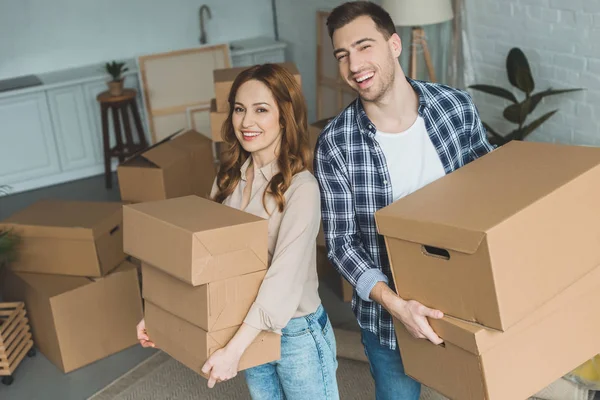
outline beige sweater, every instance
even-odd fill
[[[268,219],[268,241],[269,267],[256,299],[250,309],[244,322],[258,329],[279,332],[293,318],[307,315],[314,312],[321,303],[318,291],[318,280],[316,268],[316,238],[320,225],[320,195],[317,181],[310,172],[304,171],[295,175],[289,188],[285,193],[286,205],[283,212],[279,212],[273,196],[267,196],[265,204],[271,215],[263,207],[263,195],[271,179],[279,171],[276,160],[254,172],[254,178],[249,204],[243,211]],[[243,191],[247,184],[246,171],[250,163],[250,157],[241,168],[241,181],[231,195],[224,200],[223,204],[241,210]],[[215,181],[210,197],[215,195],[217,189]]]

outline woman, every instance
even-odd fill
[[[262,330],[281,333],[281,357],[278,361],[247,369],[245,375],[252,398],[256,400],[289,399],[339,399],[336,377],[336,345],[331,324],[319,298],[316,265],[316,238],[320,224],[320,201],[318,183],[309,171],[312,151],[309,147],[306,104],[299,85],[287,70],[278,65],[266,64],[252,67],[240,73],[234,82],[229,95],[229,115],[222,128],[226,148],[211,196],[215,201],[268,219],[269,268],[256,298],[239,330],[226,346],[213,354],[206,362],[201,370],[209,376],[208,386],[212,388],[216,382],[224,381],[236,376],[241,355]],[[143,331],[143,320],[138,327],[138,337],[144,346],[153,346]]]

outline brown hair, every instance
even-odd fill
[[[341,28],[361,16],[369,16],[374,22],[378,31],[380,31],[387,41],[396,31],[395,25],[387,11],[380,6],[370,1],[351,1],[342,4],[338,7],[334,8],[328,17],[326,23],[331,40],[335,30]]]
[[[289,187],[294,175],[306,169],[310,169],[311,155],[308,138],[307,108],[300,86],[290,72],[282,66],[275,64],[264,64],[250,67],[239,74],[234,81],[228,97],[229,109],[228,116],[221,129],[225,147],[221,157],[221,165],[217,178],[218,190],[213,200],[220,203],[232,193],[241,179],[241,167],[250,155],[241,145],[236,136],[232,122],[232,115],[235,108],[235,100],[237,92],[242,84],[251,80],[257,80],[266,85],[272,93],[279,111],[279,121],[282,128],[282,135],[277,162],[280,172],[273,176],[263,196],[263,205],[268,213],[265,201],[267,195],[272,195],[275,199],[280,212],[284,211],[285,203],[284,194]]]

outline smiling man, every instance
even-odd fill
[[[315,150],[314,169],[321,191],[322,217],[329,259],[342,276],[355,287],[352,305],[362,331],[362,340],[375,382],[377,399],[418,400],[421,386],[405,374],[395,336],[392,315],[401,321],[412,335],[439,344],[442,340],[432,331],[427,318],[442,318],[443,312],[429,308],[412,299],[401,299],[394,291],[389,263],[383,237],[377,234],[374,216],[376,211],[478,158],[494,149],[488,142],[477,111],[468,93],[443,85],[407,79],[398,61],[403,47],[389,14],[378,5],[365,1],[343,3],[331,12],[327,24],[341,75],[359,97],[329,123],[321,133]]]

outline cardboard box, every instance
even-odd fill
[[[218,112],[217,110],[216,99],[212,98],[210,106],[210,117],[211,137],[213,141],[218,142],[223,142],[222,133],[222,126],[225,122],[228,116],[228,112]]]
[[[45,199],[37,202],[6,219],[0,225],[4,228],[12,229],[22,238],[17,250],[17,259],[9,265],[14,271],[98,277],[105,275],[119,265],[126,257],[123,251],[122,210],[123,204],[118,202],[91,202]]]
[[[600,352],[600,315],[597,308],[600,303],[600,267],[597,268],[505,332],[488,329],[479,325],[449,317],[438,320],[430,320],[432,328],[445,341],[444,346],[437,346],[426,340],[413,338],[399,321],[395,321],[396,332],[406,373],[422,383],[453,399],[460,400],[499,400],[528,398]]]
[[[213,71],[213,75],[215,87],[215,92],[217,112],[222,112],[227,113],[229,109],[228,100],[229,94],[234,81],[239,74],[241,72],[249,68],[247,65],[242,67],[216,69]],[[295,64],[290,62],[283,63],[277,63],[285,68],[296,77],[295,78],[299,85],[301,85],[301,76]]]
[[[415,299],[428,306],[439,309],[449,315],[500,330],[506,330],[572,284],[600,263],[600,159],[600,148],[560,145],[556,144],[513,141],[380,210],[375,214],[378,230],[385,238],[397,292],[402,298]]]
[[[124,206],[124,244],[125,252],[189,284],[196,286],[223,279],[267,269],[268,257],[268,221],[237,209],[195,196],[187,196],[178,198]]]
[[[259,289],[266,274],[266,270],[259,271],[217,281],[194,287],[145,263],[142,265],[143,287],[142,297],[161,308],[203,329],[210,332],[241,325],[257,296]]]
[[[199,374],[206,377],[200,370],[208,358],[217,350],[225,346],[234,335],[239,327],[233,327],[211,332],[207,332],[196,326],[164,310],[150,302],[146,300],[145,321],[148,335],[158,348]],[[281,337],[277,333],[262,331],[244,353],[240,359],[239,371],[280,359],[280,345]]]
[[[42,274],[6,272],[6,280],[3,284],[3,298],[9,301],[24,301],[28,315],[35,345],[49,360],[65,373],[72,371],[127,348],[138,343],[135,327],[142,318],[142,307],[136,268],[129,262],[125,262],[108,275],[97,279]]]
[[[208,197],[216,175],[214,171],[212,141],[203,135],[191,129],[183,133],[177,132],[152,146],[131,157],[117,168],[121,200],[133,203],[160,200],[194,194],[203,197]]]

